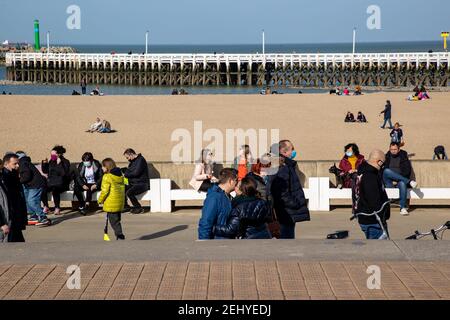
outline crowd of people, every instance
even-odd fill
[[[413,95],[409,95],[407,99],[409,101],[419,101],[426,100],[430,99],[430,96],[425,87],[423,85],[419,88],[417,85],[413,90],[414,94]]]
[[[100,192],[98,203],[103,205],[103,211],[107,213],[108,220],[118,240],[125,239],[121,224],[121,214],[128,211],[133,214],[139,214],[145,212],[136,196],[150,189],[147,161],[141,154],[137,154],[133,149],[126,149],[123,155],[129,162],[128,168],[118,168],[113,159],[107,158],[100,162],[96,160],[91,152],[84,153],[78,166],[74,168],[65,157],[66,149],[58,145],[53,148],[50,153],[50,159],[44,159],[39,167],[32,163],[31,159],[24,151],[10,152],[6,153],[0,162],[0,242],[24,242],[23,230],[29,225],[44,227],[51,226],[52,222],[47,216],[52,213],[56,216],[62,215],[61,204],[61,194],[73,188],[74,194],[79,204],[79,212],[84,216],[92,209],[91,205],[93,192]],[[48,194],[51,194],[54,208],[50,210]],[[132,206],[128,205],[127,200],[131,200]]]
[[[332,94],[334,94],[338,96],[348,96],[352,95],[349,88],[347,87],[346,87],[343,89],[342,89],[338,87],[334,89],[331,89],[329,92],[330,96]],[[358,96],[363,94],[361,86],[357,86],[356,85],[355,90],[353,93],[354,96]]]

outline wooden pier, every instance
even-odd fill
[[[448,87],[450,83],[450,52],[435,53],[317,54],[146,54],[60,54],[34,53],[6,53],[7,79],[14,81],[29,81],[39,83],[80,83],[83,78],[88,84],[107,84],[153,86],[189,86],[234,85],[263,86],[267,85],[284,86],[320,87],[351,86],[406,87],[421,85],[429,87]]]

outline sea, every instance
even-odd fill
[[[167,45],[149,45],[148,53],[218,53],[254,53],[263,52],[260,44],[225,44],[207,45],[203,44],[197,45]],[[356,48],[357,53],[384,53],[407,52],[438,52],[443,50],[441,41],[423,41],[419,42],[391,42],[357,43]],[[5,84],[1,82],[6,80],[6,67],[0,66],[0,93],[4,92],[19,95],[70,95],[74,89],[80,91],[78,85],[68,84]],[[265,53],[352,53],[352,43],[322,43],[320,44],[266,44]],[[181,87],[163,86],[141,86],[119,85],[101,85],[101,91],[108,95],[169,95],[173,89],[181,89]],[[105,45],[71,44],[58,44],[58,46],[69,46],[74,48],[80,53],[142,53],[146,50],[144,45],[133,45],[115,44]],[[184,86],[183,88],[190,94],[257,94],[263,89],[255,86],[192,86],[194,87]],[[277,88],[278,93],[289,94],[298,94],[299,88]],[[324,89],[301,88],[302,93],[324,93]]]

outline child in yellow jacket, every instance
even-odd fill
[[[124,178],[120,169],[116,165],[113,159],[107,158],[102,161],[102,168],[104,172],[101,187],[101,193],[98,200],[99,205],[103,203],[103,211],[107,213],[107,217],[114,231],[117,240],[124,240],[125,237],[122,231],[121,220],[121,212],[123,211],[125,202],[125,187]]]

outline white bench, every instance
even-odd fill
[[[172,212],[172,201],[179,200],[190,201],[190,200],[194,201],[203,200],[207,197],[205,192],[199,192],[193,189],[171,189],[171,179],[161,179],[161,212]],[[309,199],[309,206],[310,210],[318,210],[319,202],[318,192],[310,192],[311,187],[313,191],[319,187],[319,182],[318,178],[310,178],[309,183],[310,189],[308,189],[304,189],[306,199]]]
[[[319,178],[319,187],[318,191],[320,200],[319,201],[319,207],[317,211],[330,211],[330,199],[345,199],[352,200],[352,189],[344,189],[330,188],[330,179],[327,177],[324,178]],[[420,188],[416,189],[408,189],[407,195],[409,199],[419,199],[442,200],[450,200],[450,188]],[[392,188],[390,189],[386,189],[387,194],[389,199],[399,199],[399,188]]]
[[[161,212],[161,194],[160,189],[161,185],[160,180],[162,179],[150,179],[150,190],[139,195],[136,198],[141,201],[149,201],[150,203],[151,212]],[[74,196],[74,191],[67,191],[61,194],[61,201],[65,201],[70,202],[77,198]],[[100,192],[96,192],[92,194],[92,199],[97,200],[100,195]],[[53,201],[53,197],[52,197],[51,193],[48,193],[48,197],[49,201]]]

